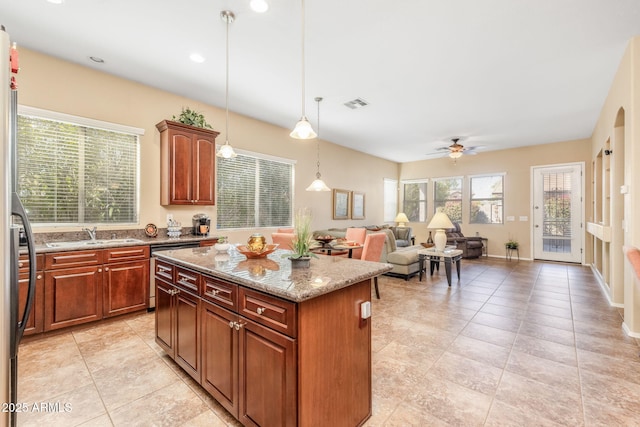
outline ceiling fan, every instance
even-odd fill
[[[455,160],[459,158],[464,154],[475,155],[478,149],[482,148],[482,146],[474,146],[466,147],[458,142],[462,140],[462,138],[458,137],[451,138],[452,144],[448,146],[442,147],[437,148],[438,153],[434,153],[426,155],[430,158],[444,157],[447,156]],[[443,151],[446,151],[446,153],[439,153]]]

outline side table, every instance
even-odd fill
[[[483,243],[482,254],[483,252],[484,257],[488,257],[488,238],[484,237],[480,237],[480,238]]]
[[[439,265],[440,261],[444,261],[447,280],[449,286],[451,286],[451,264],[455,262],[457,272],[458,280],[460,280],[460,267],[463,251],[458,249],[439,251],[433,247],[428,249],[421,250],[417,250],[419,262],[419,281],[422,281],[423,273],[426,273],[426,262],[428,259],[430,266],[430,274],[433,275],[435,268]]]

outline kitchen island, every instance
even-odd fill
[[[310,269],[292,269],[290,261],[282,257],[285,251],[277,251],[265,258],[249,259],[232,248],[228,253],[217,253],[213,247],[163,251],[156,253],[156,342],[242,424],[252,426],[309,426],[314,425],[353,426],[362,425],[371,415],[371,320],[367,314],[371,298],[371,279],[392,269],[392,265],[335,257],[321,256],[312,260]]]

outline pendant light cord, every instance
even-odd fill
[[[320,102],[324,99],[321,97],[316,97],[315,100],[317,103],[317,171],[316,175],[317,179],[321,179],[320,168]]]
[[[301,0],[302,8],[302,14],[301,12],[302,20],[301,24],[302,34],[302,43],[301,47],[302,55],[302,90],[301,103],[302,117],[305,117],[305,74],[305,1]]]
[[[231,18],[227,15],[226,24],[226,90],[225,94],[226,104],[226,127],[225,133],[226,141],[228,144],[229,138],[229,131],[228,133],[229,125],[229,26]]]

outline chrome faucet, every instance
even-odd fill
[[[91,240],[96,240],[96,236],[97,228],[95,225],[92,229],[87,228],[83,228],[82,230],[88,233],[90,237]]]

